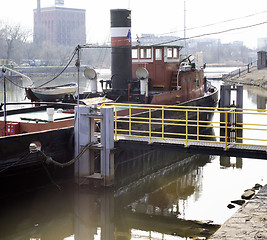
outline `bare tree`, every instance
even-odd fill
[[[6,51],[6,59],[10,59],[12,56],[13,51],[15,47],[18,47],[19,50],[20,45],[26,42],[30,35],[30,31],[22,28],[21,25],[11,25],[5,24],[1,27],[0,34],[5,43]]]

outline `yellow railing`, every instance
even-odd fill
[[[127,136],[146,139],[150,144],[153,139],[176,140],[184,140],[187,147],[190,142],[203,142],[210,143],[219,142],[224,144],[225,151],[231,145],[267,146],[267,135],[265,134],[267,130],[267,110],[224,108],[198,107],[183,106],[155,105],[126,104],[122,104],[106,103],[105,106],[114,106],[114,128],[115,140],[122,136],[127,137]]]

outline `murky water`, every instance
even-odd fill
[[[172,152],[156,151],[144,152],[140,150],[126,151],[116,157],[124,158],[125,162],[117,166],[115,174],[118,178],[115,188],[100,192],[93,189],[79,189],[74,185],[72,180],[63,183],[51,178],[48,173],[41,169],[42,174],[27,173],[28,177],[34,182],[41,178],[50,183],[48,187],[39,188],[18,194],[14,191],[12,195],[1,195],[0,200],[0,239],[8,240],[14,239],[37,240],[69,240],[73,239],[86,240],[104,240],[169,239],[192,239],[196,237],[203,238],[213,231],[211,227],[203,232],[203,225],[198,225],[197,220],[207,222],[211,221],[215,224],[221,224],[237,210],[238,206],[232,209],[226,208],[230,201],[239,199],[244,190],[253,187],[256,183],[267,184],[266,169],[267,171],[267,160],[249,159],[244,158],[191,155]],[[244,107],[249,108],[266,108],[267,92],[253,88],[244,88]],[[9,86],[8,101],[20,101],[24,98],[22,90]],[[170,163],[168,167],[158,168],[164,160]],[[146,171],[151,173],[143,175]],[[219,86],[220,82],[214,82]],[[21,178],[14,181],[21,181]]]

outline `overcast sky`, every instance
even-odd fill
[[[168,34],[175,35],[180,37],[184,37],[184,0],[119,0],[65,0],[65,6],[70,7],[86,9],[87,40],[89,43],[109,41],[110,31],[110,9],[119,8],[128,8],[132,10],[132,37],[134,38],[136,34],[141,35],[141,33]],[[186,25],[187,29],[186,36],[189,37],[223,31],[235,28],[240,28],[252,25],[261,24],[257,26],[219,34],[207,36],[205,37],[220,38],[223,42],[242,41],[246,45],[254,49],[257,45],[257,38],[267,37],[267,0],[261,0],[248,1],[240,0],[186,0]],[[2,4],[0,18],[3,21],[7,21],[12,24],[19,24],[32,30],[33,26],[33,10],[37,5],[37,0],[9,0]],[[53,6],[54,0],[41,0],[41,7]],[[209,24],[213,25],[208,27],[200,27]],[[230,21],[232,18],[237,20]],[[193,30],[189,29],[196,28]]]

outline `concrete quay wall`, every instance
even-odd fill
[[[231,240],[240,239],[244,240],[267,239],[267,185],[265,185],[252,199],[248,201],[230,218],[208,239],[211,240],[224,239]]]

